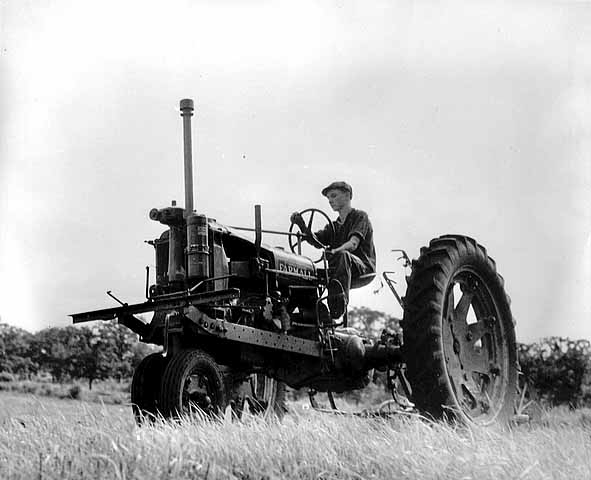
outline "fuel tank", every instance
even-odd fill
[[[263,243],[257,248],[256,243],[233,227],[226,227],[220,224],[214,224],[210,223],[210,229],[219,229],[223,237],[223,245],[225,253],[230,262],[230,273],[234,278],[233,283],[242,290],[265,292],[271,289],[279,289],[287,295],[289,287],[296,286],[316,287],[319,281],[316,266],[310,258],[292,253],[279,246],[273,246]],[[267,273],[269,282],[267,286],[261,282]]]
[[[270,268],[274,269],[279,277],[294,278],[298,278],[304,280],[312,281],[316,280],[316,269],[314,263],[309,258],[294,254],[277,247],[266,248],[272,260],[272,264]]]

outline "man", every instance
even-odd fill
[[[326,244],[330,247],[326,252],[329,269],[329,308],[333,319],[338,318],[344,314],[348,301],[351,282],[361,276],[376,272],[376,259],[372,225],[366,212],[351,207],[352,194],[352,188],[348,183],[341,181],[336,181],[324,188],[321,193],[327,198],[332,209],[338,213],[338,218],[333,222],[335,229],[335,236],[331,240],[329,226],[315,233],[307,232],[303,221],[297,212],[291,215],[291,220],[298,225],[307,236],[306,240],[314,246],[319,247]],[[339,293],[338,285],[332,280],[338,280],[344,292],[344,302],[338,300]]]

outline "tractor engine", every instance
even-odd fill
[[[150,287],[150,297],[190,289],[198,283],[213,277],[222,277],[228,275],[228,263],[223,249],[220,228],[210,228],[209,221],[206,216],[194,212],[184,217],[185,210],[176,206],[176,202],[172,201],[172,206],[160,209],[153,208],[150,212],[150,219],[157,221],[169,227],[159,238],[148,242],[155,247],[156,263],[156,283]],[[205,286],[204,290],[218,289],[226,288],[226,282],[222,281]]]
[[[291,253],[280,247],[270,247],[264,244],[258,245],[238,231],[220,224],[216,220],[193,212],[189,215],[173,201],[172,206],[159,209],[155,208],[150,211],[150,218],[169,227],[160,237],[147,242],[155,247],[156,281],[149,289],[149,297],[154,298],[190,290],[195,293],[235,288],[241,290],[237,306],[244,306],[244,310],[233,311],[233,317],[240,315],[251,316],[245,323],[264,328],[265,324],[270,328],[275,324],[276,328],[287,330],[291,324],[289,319],[293,315],[295,324],[315,325],[320,280],[316,267],[309,258]]]

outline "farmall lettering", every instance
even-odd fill
[[[297,275],[307,279],[314,279],[314,272],[311,270],[298,265],[294,265],[284,262],[279,262],[278,266],[280,271],[292,275]]]

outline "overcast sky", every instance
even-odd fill
[[[264,228],[287,229],[291,211],[311,207],[330,210],[319,190],[333,180],[343,179],[354,185],[353,205],[367,211],[374,225],[379,270],[398,270],[403,290],[403,273],[390,249],[404,247],[413,258],[431,238],[447,233],[466,233],[485,245],[506,281],[520,340],[529,341],[552,334],[591,339],[591,4],[570,2],[316,2],[224,1],[114,2],[0,0],[0,315],[3,321],[31,330],[69,323],[68,313],[113,306],[104,292],[109,289],[128,302],[143,300],[145,265],[154,265],[153,249],[142,241],[159,236],[162,226],[148,219],[149,209],[184,201],[182,169],[182,122],[177,110],[180,98],[194,98],[195,208],[225,224],[253,226],[253,204],[262,203]],[[351,301],[400,316],[400,310],[387,288],[374,295],[375,285],[355,291]],[[266,243],[283,245],[283,238],[264,237]]]

